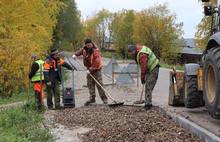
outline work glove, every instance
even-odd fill
[[[73,53],[72,57],[75,61],[76,58],[76,55],[74,54]]]
[[[90,71],[88,70],[85,72],[88,74],[90,74]]]
[[[145,79],[141,79],[141,83],[144,84],[145,84],[146,80],[145,82]]]

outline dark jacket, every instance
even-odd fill
[[[61,82],[62,75],[61,71],[62,67],[64,67],[70,70],[74,70],[76,68],[72,67],[62,59],[59,58],[55,59],[50,56],[46,58],[45,64],[49,64],[50,65],[49,74],[49,80],[50,82],[54,82],[58,81]]]
[[[31,79],[35,74],[39,68],[39,65],[35,62],[34,62],[31,67],[31,70],[29,74],[29,79]]]

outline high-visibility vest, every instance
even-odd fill
[[[91,65],[95,64],[98,65],[94,68],[99,69],[103,68],[102,67],[102,62],[101,58],[97,61],[95,63],[94,57],[94,53],[95,51],[99,52],[99,49],[97,48],[92,50],[94,51],[90,56],[90,61],[89,61]],[[86,55],[87,57],[86,49],[83,49],[83,62],[86,67],[88,67],[86,64]]]
[[[44,80],[44,74],[43,76],[44,66],[43,68],[44,64],[44,61],[42,60],[36,60],[38,61],[34,61],[37,63],[39,67],[40,68],[36,71],[35,75],[31,78],[32,83],[33,82]]]
[[[159,63],[159,61],[155,55],[150,48],[149,48],[145,46],[143,46],[141,50],[138,52],[137,59],[138,65],[139,63],[139,61],[141,53],[149,54],[148,55],[148,63],[147,67],[150,73]]]

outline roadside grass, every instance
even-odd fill
[[[13,108],[8,109],[0,111],[1,115],[0,116],[0,142],[51,142],[53,141],[52,136],[47,129],[43,127],[43,120],[44,122],[43,112],[37,112],[35,108],[36,108],[33,102],[28,102],[27,104],[21,107]]]
[[[22,93],[12,95],[11,97],[0,97],[0,105],[13,103],[27,100],[28,98],[28,93],[26,92],[20,92]],[[31,95],[29,97],[30,99],[34,97],[34,93],[33,90],[31,90],[29,95]]]

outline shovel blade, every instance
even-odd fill
[[[107,105],[110,107],[116,107],[121,106],[125,103],[123,102],[115,102]]]
[[[134,104],[142,104],[146,102],[143,100],[142,101],[138,100],[140,101],[135,101]]]

